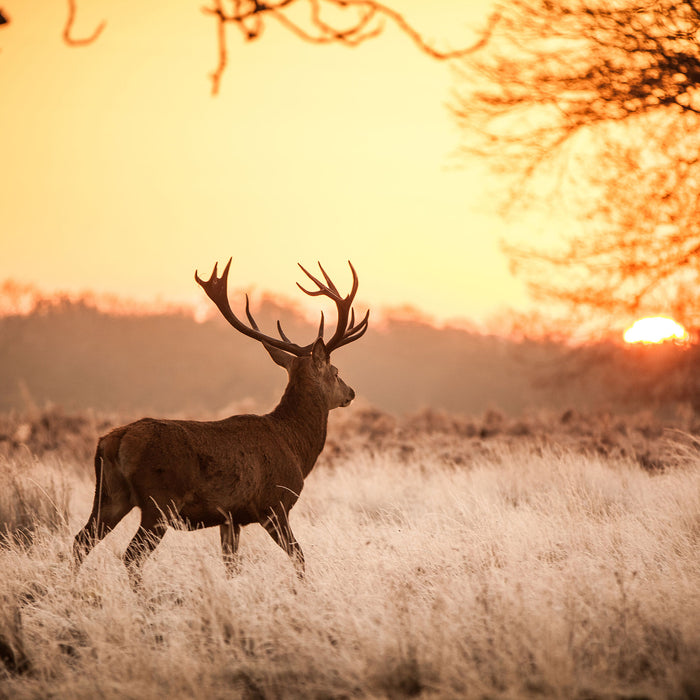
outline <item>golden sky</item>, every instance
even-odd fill
[[[79,0],[75,35],[88,35],[101,20],[108,22],[102,36],[89,47],[69,48],[60,40],[67,6],[62,0],[0,0],[12,23],[0,29],[0,132],[2,136],[0,278],[36,283],[46,290],[113,292],[139,300],[201,302],[203,294],[193,281],[194,268],[207,275],[215,261],[233,256],[230,287],[271,291],[302,300],[294,285],[303,278],[295,263],[311,266],[320,259],[343,290],[351,282],[346,261],[350,258],[360,274],[360,306],[412,305],[440,319],[455,317],[480,320],[505,307],[523,307],[523,286],[510,275],[498,241],[517,225],[503,222],[490,205],[498,183],[478,164],[454,157],[461,136],[447,108],[452,80],[449,66],[422,55],[404,35],[389,26],[383,36],[357,48],[307,45],[270,21],[260,41],[244,44],[235,28],[229,31],[229,63],[218,98],[211,97],[208,75],[216,64],[215,24],[201,10],[202,0]],[[480,0],[386,0],[441,46],[470,44],[489,7]]]

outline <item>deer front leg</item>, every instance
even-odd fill
[[[287,514],[284,508],[281,507],[272,509],[267,518],[260,522],[275,542],[292,558],[297,575],[301,580],[304,576],[305,570],[305,565],[303,552],[293,533],[289,524]]]
[[[227,519],[226,523],[220,525],[220,536],[224,563],[229,573],[236,573],[238,569],[237,564],[238,560],[236,556],[239,544],[240,532],[240,526]]]
[[[167,525],[162,519],[158,507],[154,504],[150,504],[149,507],[141,507],[141,522],[139,528],[127,547],[122,557],[127,570],[132,588],[138,590],[141,584],[141,567],[146,559],[159,544],[167,529]]]

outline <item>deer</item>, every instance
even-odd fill
[[[258,522],[291,558],[298,576],[303,579],[305,566],[304,554],[289,525],[289,514],[324,446],[330,410],[350,405],[356,394],[339,376],[337,368],[329,361],[332,352],[361,338],[368,328],[369,310],[356,324],[353,303],[358,287],[358,275],[349,260],[353,288],[344,298],[319,262],[323,282],[299,265],[316,289],[296,285],[308,296],[325,296],[334,302],[338,314],[334,333],[325,343],[323,311],[315,340],[305,346],[291,342],[277,320],[278,337],[262,333],[251,312],[247,293],[245,300],[246,325],[231,310],[227,291],[231,258],[219,277],[216,263],[209,279],[203,281],[195,270],[195,279],[229,324],[240,333],[261,343],[274,362],[287,371],[288,381],[282,397],[272,412],[264,415],[236,415],[217,421],[205,421],[145,418],[112,430],[98,440],[95,456],[95,497],[87,522],[74,538],[73,559],[78,569],[89,553],[135,506],[141,510],[140,526],[121,557],[134,587],[139,585],[142,564],[158,545],[170,525],[184,523],[186,530],[219,526],[223,560],[229,571],[236,571],[241,526]]]

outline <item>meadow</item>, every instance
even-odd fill
[[[326,448],[290,518],[307,557],[307,578],[299,582],[287,557],[257,525],[242,530],[239,573],[228,575],[221,560],[217,531],[169,532],[145,567],[142,589],[132,591],[119,556],[138,523],[133,512],[90,556],[76,576],[69,561],[72,538],[89,513],[93,492],[91,454],[96,436],[121,420],[137,417],[44,411],[0,415],[0,518],[5,536],[0,551],[0,698],[408,698],[700,698],[700,448],[698,422],[690,412],[667,424],[646,413],[626,417],[572,412],[514,420],[491,410],[477,419],[427,411],[400,419],[362,404],[333,414]]]

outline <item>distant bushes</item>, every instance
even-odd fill
[[[505,445],[527,444],[534,448],[557,446],[580,453],[631,459],[646,469],[654,470],[675,464],[678,445],[700,445],[693,436],[700,436],[700,419],[692,411],[678,412],[672,420],[663,420],[649,411],[623,416],[605,412],[586,412],[570,409],[560,413],[534,413],[516,418],[491,408],[478,418],[431,409],[426,409],[400,417],[359,402],[350,408],[333,412],[330,419],[328,437],[320,462],[327,465],[360,449],[376,452],[388,450],[402,460],[419,452],[436,455],[456,466],[472,464],[475,459]],[[92,459],[98,438],[111,429],[142,416],[86,411],[71,412],[57,407],[50,407],[41,411],[0,413],[0,457],[30,454],[39,457],[51,454],[92,475]],[[251,407],[232,405],[229,413],[248,412]],[[206,415],[192,416],[205,420],[224,416]]]
[[[399,418],[370,407],[359,406],[334,414],[330,422],[328,440],[320,461],[328,463],[359,449],[392,452],[400,461],[414,457],[416,453],[440,457],[443,462],[457,466],[467,466],[505,446],[526,445],[533,449],[556,447],[580,453],[633,460],[647,470],[657,470],[676,465],[679,447],[697,451],[700,444],[693,436],[700,436],[700,420],[692,412],[678,413],[673,421],[665,421],[648,411],[626,416],[616,416],[607,412],[586,413],[570,410],[559,413],[530,414],[516,419],[496,410],[488,410],[480,418],[427,409]]]
[[[108,414],[97,414],[91,411],[67,411],[59,407],[48,407],[42,410],[32,410],[25,412],[12,411],[0,414],[0,455],[11,456],[21,453],[28,453],[40,457],[47,454],[68,458],[73,462],[89,462],[94,452],[97,438],[116,424],[122,423],[123,418]]]
[[[66,299],[38,304],[29,300],[32,313],[0,315],[0,411],[39,408],[49,403],[76,410],[86,406],[102,411],[165,413],[219,411],[230,403],[251,400],[264,408],[275,404],[284,388],[285,374],[273,366],[259,344],[243,338],[218,316],[200,323],[182,311],[145,314],[107,313],[88,299]],[[344,379],[373,405],[398,414],[411,413],[425,406],[474,415],[484,414],[491,406],[511,416],[524,414],[536,407],[563,413],[570,405],[588,411],[604,407],[629,411],[645,407],[669,412],[680,402],[690,402],[700,414],[700,346],[624,347],[618,342],[600,342],[574,348],[562,342],[482,334],[455,328],[437,328],[420,319],[393,318],[389,315],[381,324],[372,323],[361,344],[343,350],[337,359]],[[291,338],[313,338],[316,331],[296,308],[266,298],[253,311],[262,328],[273,329],[278,317]],[[23,307],[18,301],[10,309]]]

